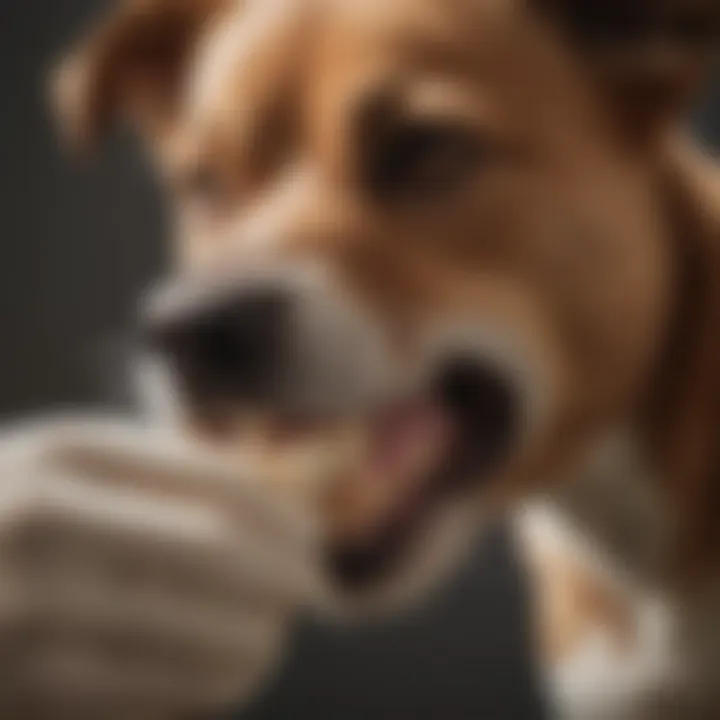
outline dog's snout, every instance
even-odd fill
[[[148,322],[148,340],[173,366],[185,390],[195,402],[201,403],[228,400],[249,401],[267,397],[279,380],[280,364],[289,341],[293,298],[284,288],[259,285],[235,290],[198,302],[190,303],[179,312],[158,315]]]

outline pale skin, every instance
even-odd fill
[[[225,707],[254,691],[274,665],[284,646],[284,630],[298,610],[317,599],[320,587],[314,560],[317,531],[310,517],[247,478],[239,469],[167,435],[117,420],[67,418],[47,422],[5,437],[0,455],[3,484],[0,517],[1,576],[0,645],[5,656],[0,701],[11,717],[168,717]]]

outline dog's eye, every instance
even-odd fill
[[[406,123],[387,132],[377,141],[368,159],[365,172],[365,181],[369,189],[378,200],[405,200],[439,198],[455,190],[471,173],[476,166],[482,149],[479,140],[469,129],[448,124],[428,123]]]

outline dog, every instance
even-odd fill
[[[275,433],[304,443],[348,422],[370,438],[346,507],[360,503],[357,487],[380,483],[381,498],[350,533],[342,530],[327,543],[327,568],[341,604],[359,611],[409,602],[444,578],[487,517],[509,514],[531,577],[537,655],[553,710],[562,718],[629,720],[717,717],[720,710],[719,437],[720,409],[720,171],[684,134],[684,117],[709,74],[720,14],[715,0],[615,1],[539,0],[124,0],[63,66],[55,80],[61,125],[69,142],[88,150],[121,119],[140,132],[167,188],[176,228],[172,277],[149,301],[143,328],[169,379],[185,426],[211,444],[234,442],[242,413],[269,414]]]

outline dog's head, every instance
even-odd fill
[[[124,4],[62,70],[59,81],[61,110],[75,141],[91,142],[121,114],[139,127],[149,141],[177,213],[176,274],[148,310],[152,336],[170,357],[186,415],[216,438],[244,412],[269,412],[284,432],[304,437],[349,419],[368,430],[367,454],[358,473],[378,491],[358,530],[334,544],[334,567],[347,586],[359,588],[392,574],[440,521],[448,507],[470,515],[541,486],[598,428],[629,412],[656,357],[670,303],[671,258],[655,184],[656,149],[676,123],[703,74],[718,12],[713,2],[617,0],[136,0]]]

